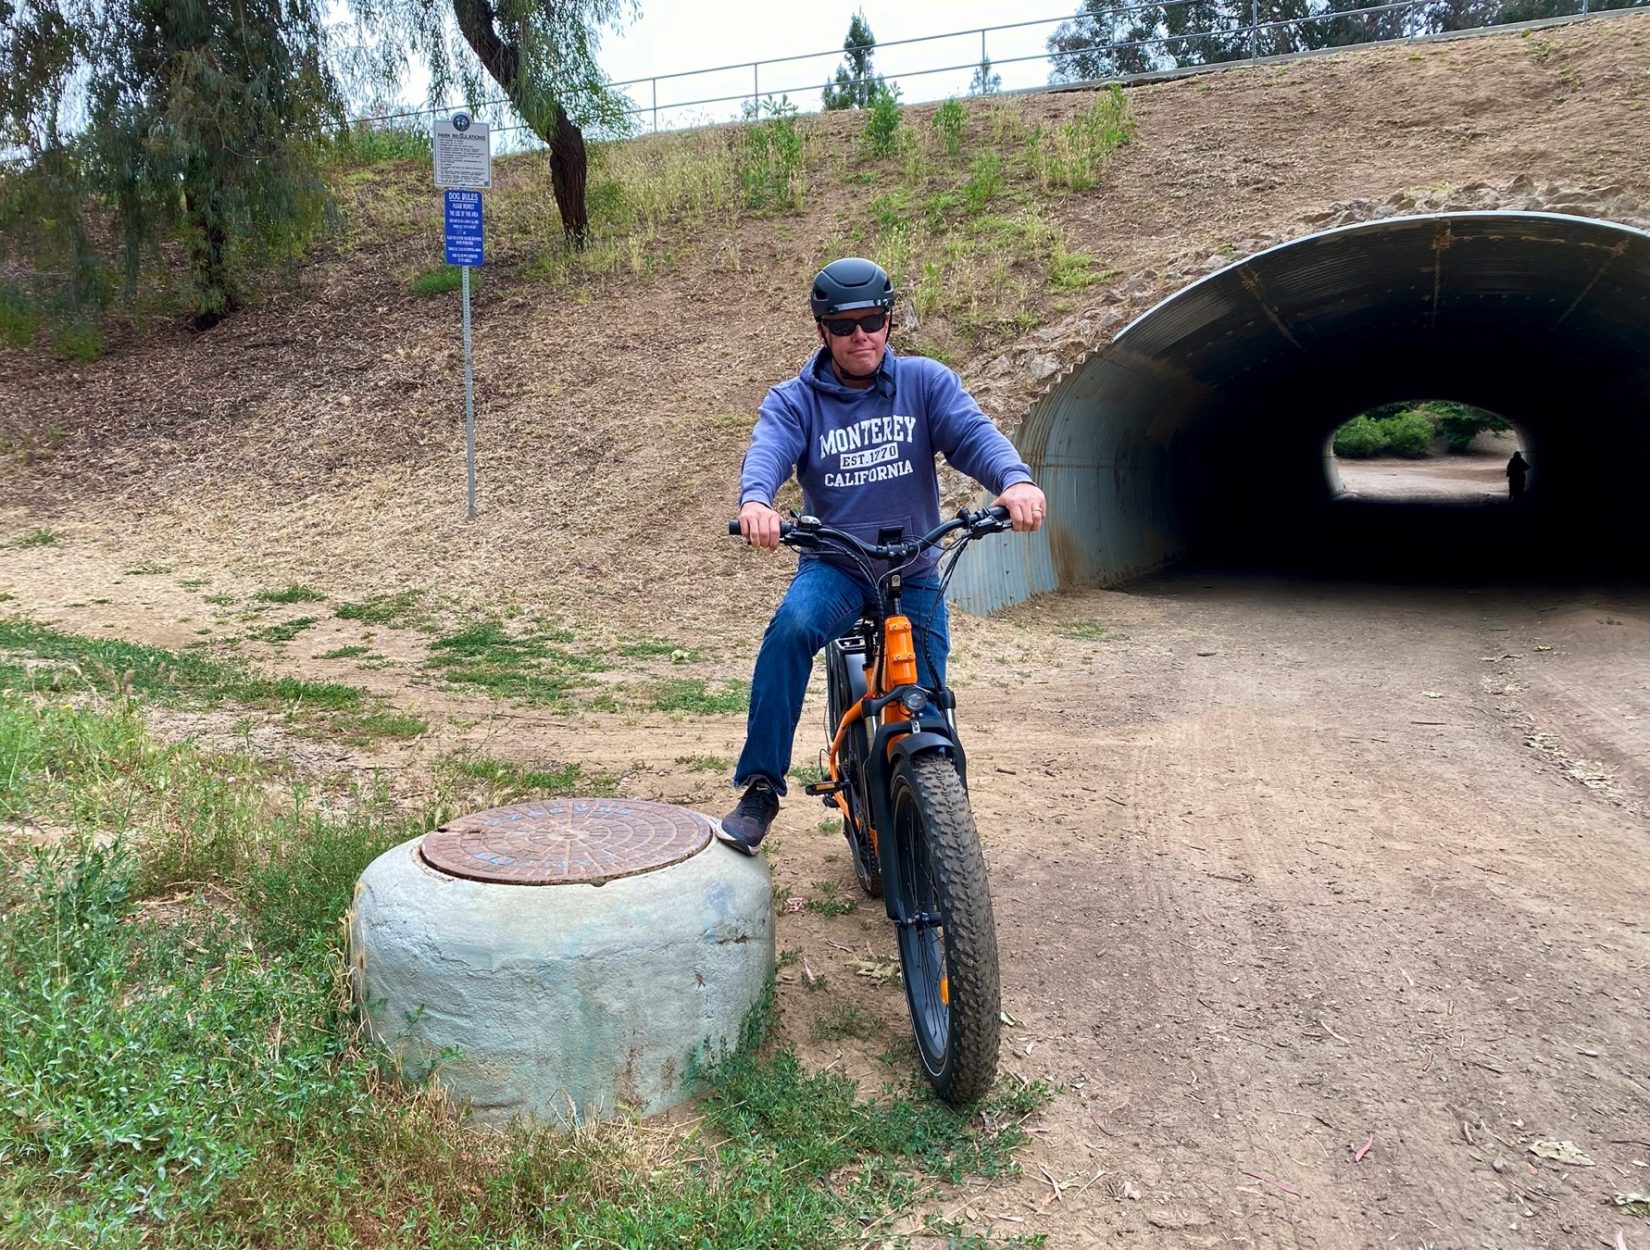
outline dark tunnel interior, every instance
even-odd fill
[[[1647,576],[1650,558],[1650,233],[1614,223],[1551,214],[1469,213],[1388,219],[1310,236],[1239,261],[1178,292],[1139,318],[1034,406],[1017,441],[1048,494],[1056,521],[1032,559],[980,570],[959,601],[992,608],[1042,590],[1118,583],[1178,561],[1404,578]],[[1529,493],[1519,502],[1418,503],[1337,496],[1326,457],[1333,430],[1361,410],[1411,396],[1443,396],[1497,412],[1519,428],[1532,469]]]

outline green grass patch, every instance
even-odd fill
[[[409,285],[410,293],[421,296],[433,296],[459,290],[463,283],[463,266],[443,266],[421,272],[412,279]],[[480,275],[472,272],[470,285],[473,294],[480,286]]]
[[[322,602],[327,598],[322,592],[306,585],[294,583],[279,589],[260,590],[252,596],[255,600],[266,603],[287,604]]]
[[[98,360],[105,354],[107,347],[100,325],[94,320],[74,320],[60,323],[52,328],[49,336],[52,351],[60,358],[70,363],[87,364]]]
[[[513,699],[540,705],[566,703],[576,689],[585,684],[584,675],[607,667],[600,658],[582,655],[558,645],[569,637],[564,631],[513,634],[497,621],[485,621],[432,642],[426,666],[450,684],[476,687],[495,697]]]
[[[1096,622],[1078,622],[1058,628],[1056,632],[1062,637],[1081,641],[1102,642],[1115,642],[1128,640],[1126,634]]]
[[[663,712],[682,712],[698,715],[726,714],[747,711],[749,704],[749,682],[724,681],[717,690],[710,689],[706,681],[700,678],[681,678],[654,683],[645,689],[648,709]]]
[[[702,651],[697,648],[685,648],[669,641],[652,639],[642,639],[619,644],[618,653],[627,658],[637,658],[668,657],[672,663],[696,663],[704,657]]]
[[[250,758],[152,742],[134,705],[73,709],[14,690],[0,693],[0,797],[38,817],[72,823],[62,847],[0,860],[0,1078],[0,1242],[41,1247],[178,1250],[202,1246],[443,1246],[449,1249],[590,1245],[700,1250],[707,1244],[772,1248],[860,1244],[932,1199],[936,1183],[1013,1175],[1025,1119],[1048,1099],[1046,1087],[1006,1084],[974,1114],[955,1114],[914,1082],[870,1098],[836,1072],[808,1073],[793,1052],[760,1048],[765,1017],[754,1014],[739,1050],[704,1070],[711,1087],[700,1108],[711,1131],[666,1136],[621,1122],[564,1133],[525,1129],[478,1133],[393,1077],[393,1065],[362,1038],[342,994],[337,932],[359,873],[375,856],[444,818],[438,809],[397,817],[384,794],[352,792],[322,809]],[[867,1022],[838,1012],[820,1019],[840,1036],[859,1036]]]
[[[45,322],[44,312],[25,292],[9,284],[0,284],[0,344],[15,348],[24,348],[30,345]]]
[[[393,593],[373,596],[359,602],[338,603],[333,612],[340,619],[354,621],[364,625],[397,628],[418,628],[428,623],[428,614],[422,605],[423,591],[417,588]]]
[[[30,621],[0,618],[0,654],[9,653],[10,667],[21,672],[15,657],[30,656],[50,664],[19,684],[55,688],[89,688],[107,696],[139,695],[172,706],[211,708],[228,701],[280,715],[288,727],[307,736],[333,738],[357,744],[383,737],[410,738],[426,731],[427,725],[417,718],[399,715],[381,699],[355,686],[257,674],[192,651],[175,652],[114,639],[96,639],[65,633]]]
[[[7,546],[18,549],[23,549],[56,545],[59,541],[59,537],[53,530],[40,528],[11,541]]]
[[[249,636],[257,640],[272,643],[285,643],[291,641],[301,632],[317,623],[320,617],[307,616],[268,626],[252,632]]]
[[[360,644],[350,644],[333,649],[321,654],[317,658],[327,660],[365,658],[372,656],[371,650],[368,646]]]
[[[579,763],[522,765],[481,754],[459,753],[441,757],[436,763],[437,776],[449,785],[463,787],[479,782],[494,803],[512,803],[525,799],[576,795],[583,797],[609,797],[617,794],[618,778],[606,773],[587,773]]]

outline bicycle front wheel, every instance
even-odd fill
[[[1000,986],[995,927],[984,862],[966,792],[951,760],[939,755],[927,755],[903,761],[894,773],[892,851],[896,856],[904,920],[896,924],[904,983],[925,1076],[942,1099],[956,1106],[971,1103],[985,1094],[994,1081],[999,1050]]]

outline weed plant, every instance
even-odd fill
[[[968,112],[956,99],[951,98],[942,103],[933,115],[932,124],[941,150],[945,156],[953,160],[960,156]]]
[[[60,323],[53,328],[50,335],[50,341],[53,352],[64,361],[77,364],[91,363],[99,359],[106,353],[107,347],[101,326],[98,321],[89,319],[77,319]]]
[[[372,165],[395,161],[433,162],[432,139],[428,128],[409,119],[379,126],[359,121],[335,137],[327,153],[328,158],[335,164],[346,166]]]
[[[805,199],[806,187],[803,138],[796,121],[797,109],[786,99],[775,101],[770,97],[762,103],[759,116],[747,106],[747,119],[753,123],[745,128],[737,154],[737,169],[745,205],[754,210],[801,210]]]
[[[880,85],[874,92],[865,111],[863,141],[866,151],[874,158],[884,158],[894,155],[898,147],[899,135],[903,125],[903,113],[894,90]]]
[[[1114,85],[1085,111],[1072,120],[1051,131],[1035,128],[1028,137],[1026,158],[1034,171],[1038,184],[1045,189],[1081,191],[1097,185],[1101,171],[1117,148],[1132,143],[1136,129],[1135,119],[1121,87]]]

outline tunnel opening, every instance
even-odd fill
[[[1492,507],[1524,501],[1535,482],[1525,451],[1529,434],[1496,413],[1447,399],[1406,398],[1358,413],[1335,428],[1326,442],[1324,464],[1330,492],[1344,503],[1378,503],[1394,506],[1422,502]]]
[[[1650,572],[1650,529],[1644,480],[1650,461],[1650,233],[1618,223],[1546,213],[1484,212],[1392,218],[1319,233],[1269,249],[1208,275],[1149,309],[1033,406],[1016,442],[1051,500],[1051,523],[1033,541],[964,569],[952,596],[962,607],[985,611],[1049,589],[1115,585],[1181,561],[1346,577],[1464,580],[1545,577],[1645,578]],[[1515,428],[1534,470],[1521,508],[1493,508],[1448,502],[1348,500],[1325,465],[1334,431],[1350,417],[1407,396],[1440,397],[1498,414]]]

